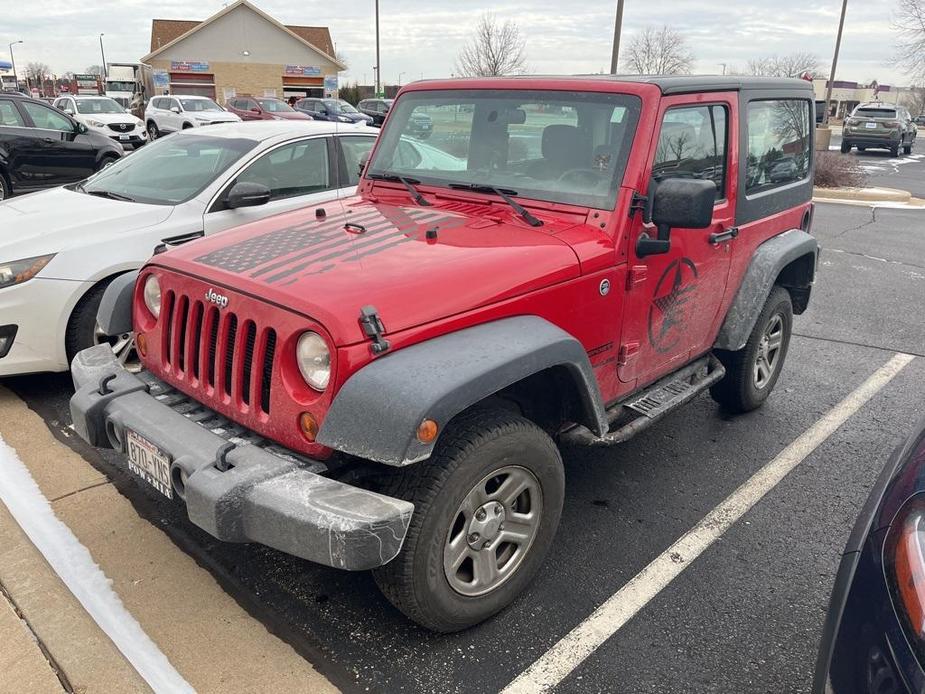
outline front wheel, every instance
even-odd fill
[[[416,506],[402,550],[394,560],[374,571],[375,580],[386,597],[409,618],[431,630],[447,633],[461,630],[483,621],[506,607],[526,588],[542,565],[559,523],[564,495],[564,475],[561,457],[551,437],[529,420],[502,409],[472,410],[450,423],[429,460],[390,474],[384,493],[410,500]]]
[[[147,126],[148,133],[149,137],[149,141],[154,141],[160,137],[160,131],[158,127],[154,121],[150,121]]]
[[[903,148],[903,152],[907,155],[912,153],[914,140],[909,142],[909,144],[904,145]]]
[[[745,346],[737,351],[716,350],[716,355],[726,369],[726,375],[709,390],[713,399],[731,412],[742,413],[756,409],[764,403],[776,384],[786,357],[792,332],[793,314],[791,298],[787,290],[776,285],[770,293]]]
[[[0,202],[10,197],[11,193],[4,173],[0,170]]]

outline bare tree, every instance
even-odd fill
[[[897,6],[894,18],[893,27],[897,34],[896,43],[896,53],[897,60],[909,74],[918,80],[925,80],[925,0],[897,0]]]
[[[47,64],[39,62],[29,62],[26,67],[26,75],[29,80],[36,83],[40,83],[44,81],[45,77],[49,75],[50,69]]]
[[[799,77],[805,72],[815,75],[821,71],[821,62],[818,56],[809,52],[799,52],[781,56],[777,55],[765,56],[747,62],[747,73],[758,76],[779,77]]]
[[[628,43],[623,64],[625,70],[630,73],[655,75],[690,74],[694,63],[694,57],[684,37],[666,24],[661,28],[647,27],[639,33],[634,35]]]
[[[85,68],[85,74],[102,75],[103,71],[102,66],[98,65],[91,65]]]
[[[486,13],[481,16],[474,35],[458,54],[456,64],[456,71],[462,76],[496,76],[525,73],[526,68],[525,43],[516,24],[509,20],[500,25],[492,13]]]
[[[914,86],[902,97],[902,105],[906,107],[914,115],[925,114],[925,87],[920,87]]]

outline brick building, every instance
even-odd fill
[[[324,96],[336,91],[338,72],[347,68],[334,57],[334,48],[328,27],[285,26],[246,0],[238,0],[204,21],[154,19],[152,23],[151,52],[140,60],[154,67],[156,93],[194,94],[212,97],[222,103],[236,95],[245,94],[261,96]]]

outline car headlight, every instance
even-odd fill
[[[316,390],[323,391],[329,383],[331,368],[331,361],[330,352],[325,341],[319,334],[310,331],[303,334],[298,341],[296,351],[296,356],[299,369],[307,384]]]
[[[6,263],[0,263],[0,289],[26,282],[36,276],[51,260],[55,254],[27,258]]]
[[[135,126],[136,128],[140,128],[144,129],[144,122],[139,119],[136,119]]]
[[[154,275],[150,275],[146,278],[143,290],[143,299],[146,306],[151,313],[155,318],[159,317],[161,306],[161,300],[162,296],[159,282]]]
[[[93,119],[87,119],[86,124],[91,127],[100,128],[106,127],[103,122]]]

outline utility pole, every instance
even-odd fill
[[[104,84],[107,77],[107,68],[104,49],[103,42],[103,38],[104,34],[102,32],[99,37],[101,51],[102,63],[102,73]]]
[[[24,40],[20,40],[12,42],[8,46],[14,79],[14,88],[17,92],[19,89],[18,77],[16,72],[15,59],[13,53],[13,46],[18,44],[22,44]]]
[[[722,71],[722,75],[725,76],[726,74],[727,63],[721,63]]]
[[[624,0],[617,0],[617,5],[612,52],[611,66],[610,71],[611,74],[617,74],[622,26],[624,7]]]
[[[827,125],[829,120],[830,108],[830,102],[836,74],[837,63],[840,49],[847,6],[847,0],[843,0],[833,59],[831,67],[830,75],[826,90],[825,103],[825,113],[823,125]]]
[[[376,97],[380,97],[380,78],[381,74],[380,55],[380,44],[379,21],[379,0],[375,0],[375,23],[376,45]]]

